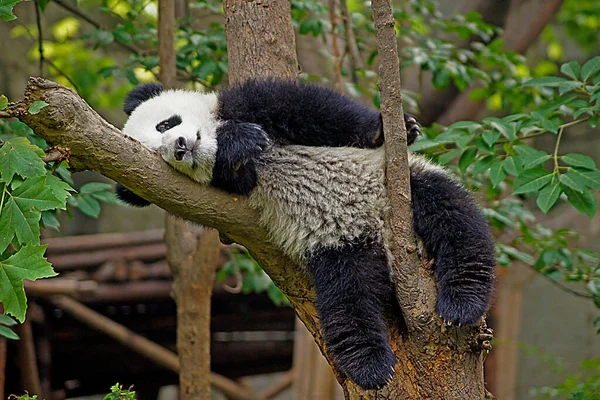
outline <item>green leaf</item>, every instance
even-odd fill
[[[542,127],[547,130],[554,133],[557,133],[560,126],[560,122],[555,119],[543,119],[541,122]]]
[[[112,189],[112,184],[107,183],[103,182],[89,182],[91,183],[84,184],[80,189],[80,193],[92,193],[108,191]]]
[[[124,31],[119,30],[115,30],[114,32],[113,30],[114,38],[116,39],[120,42],[127,44],[131,44],[133,40],[132,41],[132,36],[128,33]],[[149,68],[150,69],[153,67]]]
[[[523,169],[530,169],[534,168],[539,165],[542,164],[551,158],[553,156],[542,151],[535,154],[530,154],[526,156],[523,156]]]
[[[468,166],[472,164],[476,157],[478,150],[475,148],[468,148],[468,149],[464,151],[458,163],[460,170],[464,173],[468,167]]]
[[[77,201],[77,205],[81,212],[91,217],[96,218],[99,216],[101,209],[99,202],[89,194],[84,193],[76,196]]]
[[[449,86],[450,80],[450,75],[448,71],[444,68],[439,68],[435,70],[434,69],[433,74],[432,80],[433,86],[437,89],[444,89]]]
[[[438,157],[438,162],[443,165],[445,165],[452,160],[460,155],[462,151],[463,150],[459,148],[455,148],[443,154]]]
[[[557,87],[564,83],[569,81],[566,78],[556,77],[549,76],[551,77],[545,77],[532,79],[524,83],[523,86],[542,87]]]
[[[600,170],[591,171],[579,170],[580,169],[569,167],[568,172],[572,174],[577,175],[585,185],[596,190],[600,190]]]
[[[46,174],[45,164],[41,158],[45,155],[44,151],[38,147],[33,145],[25,137],[17,137],[6,141],[0,149],[0,180],[9,184],[12,180],[14,175],[17,174],[24,178],[32,178]]]
[[[574,153],[570,153],[561,157],[561,160],[567,164],[592,170],[596,170],[596,165],[594,160],[587,156],[580,154]]]
[[[504,160],[503,167],[506,172],[512,175],[517,176],[523,169],[523,161],[521,157],[519,156],[511,156],[513,157],[508,157]]]
[[[494,156],[488,155],[477,160],[473,169],[473,175],[478,175],[488,170],[491,165],[497,158],[498,157]]]
[[[6,337],[7,339],[16,340],[20,340],[19,336],[10,329],[8,327],[0,325],[0,337]]]
[[[46,184],[46,176],[39,177],[28,179],[17,188],[13,190],[12,195],[13,198],[21,210],[38,211],[42,211],[49,210],[64,206],[65,201],[61,201],[55,196],[53,192]]]
[[[0,314],[0,324],[8,326],[13,326],[17,324],[17,323],[14,319],[9,316],[2,314]]]
[[[4,95],[0,95],[0,111],[4,110],[7,108],[8,104],[8,100],[6,96]]]
[[[516,140],[516,133],[514,129],[514,122],[512,127],[510,124],[498,118],[490,117],[483,120],[487,123],[494,129],[498,131],[506,138],[511,142]]]
[[[427,138],[422,138],[415,143],[413,144],[409,147],[411,151],[416,152],[434,147],[439,146],[439,143],[433,141]]]
[[[0,300],[4,305],[6,314],[10,314],[17,318],[20,322],[24,322],[27,305],[25,294],[23,288],[23,280],[27,279],[33,281],[40,278],[55,276],[56,274],[50,265],[43,256],[47,245],[40,246],[27,244],[22,247],[19,251],[4,261],[0,261]]]
[[[13,13],[13,6],[23,0],[0,0],[0,19],[4,20],[5,21],[11,21],[17,18]]]
[[[449,130],[458,129],[466,129],[471,132],[481,128],[481,124],[471,121],[461,121],[454,123],[448,127]]]
[[[577,210],[591,218],[594,216],[597,211],[598,207],[598,203],[596,198],[591,190],[586,188],[582,193],[578,192],[567,187],[563,187],[564,192],[567,196],[568,200]]]
[[[497,160],[491,165],[490,170],[490,177],[492,185],[495,187],[506,178],[506,172],[502,169],[503,164],[503,160]]]
[[[9,198],[2,210],[0,217],[0,253],[4,251],[16,235],[19,244],[27,243],[32,244],[39,244],[40,236],[39,225],[39,221],[41,217],[41,213],[35,210],[21,209],[17,203],[11,198]]]
[[[523,145],[514,145],[513,148],[519,155],[524,156],[530,155],[533,154],[537,154],[539,151],[529,146]]]
[[[590,77],[594,76],[599,70],[600,72],[600,56],[596,56],[589,60],[582,66],[581,71],[581,78],[583,81],[587,81]]]
[[[61,204],[55,208],[63,209],[63,211],[66,207],[66,199],[72,195],[68,192],[73,192],[76,190],[67,183],[61,179],[53,175],[49,174],[46,177],[46,186],[49,188]]]
[[[42,222],[44,226],[44,228],[48,228],[53,229],[57,231],[60,229],[60,223],[53,213],[50,211],[46,211],[42,212]]]
[[[499,246],[501,250],[508,254],[511,257],[518,260],[530,265],[534,265],[534,260],[532,256],[526,253],[520,251],[515,248],[510,246],[502,245],[503,246]]]
[[[568,173],[566,174],[561,174],[559,178],[560,182],[564,186],[568,187],[578,192],[582,192],[585,188],[585,184],[581,182],[580,177],[579,179],[577,175]]]
[[[560,71],[564,74],[575,80],[579,78],[580,69],[580,65],[575,61],[570,61],[572,62],[566,63],[561,65]]]
[[[558,86],[559,90],[559,94],[562,95],[576,88],[583,86],[584,84],[583,82],[573,81],[569,82],[566,82]]]
[[[534,169],[529,169],[525,170],[518,175],[514,183],[513,194],[519,194],[533,192],[539,190],[549,183],[553,176],[554,175],[542,168],[536,168]]]
[[[540,191],[536,201],[539,208],[546,214],[549,210],[556,202],[559,198],[562,191],[561,185],[557,182],[556,184],[547,186]]]
[[[555,100],[550,102],[546,103],[538,108],[537,112],[541,114],[547,114],[559,108],[564,105],[573,102],[573,104],[570,104],[571,107],[576,107],[574,103],[579,98],[576,94],[572,94],[568,96],[562,96]],[[584,102],[586,105],[588,103]]]
[[[600,296],[600,279],[593,279],[589,281],[587,286],[590,291],[596,296]],[[582,397],[581,397],[582,399],[584,398]]]
[[[466,135],[467,135],[467,133],[461,130],[455,129],[448,129],[436,137],[435,140],[439,143],[454,143],[456,142]]]
[[[45,10],[49,2],[49,0],[38,0],[38,3],[42,12],[45,12]]]
[[[482,135],[482,137],[485,142],[488,146],[490,146],[494,145],[501,135],[502,134],[498,131],[494,131],[486,130]]]
[[[33,114],[37,114],[44,108],[49,105],[44,101],[42,101],[38,100],[31,104],[29,108],[28,109],[28,113]]]
[[[108,204],[122,204],[113,191],[103,191],[105,192],[101,192],[91,193],[92,197],[100,201],[104,202]]]

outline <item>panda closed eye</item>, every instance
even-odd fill
[[[180,125],[182,122],[182,118],[178,115],[174,115],[169,118],[158,123],[155,128],[158,132],[163,133],[176,126]]]

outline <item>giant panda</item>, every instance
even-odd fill
[[[289,80],[264,79],[251,81],[214,93],[163,89],[159,84],[146,84],[133,89],[126,98],[124,109],[129,117],[122,131],[160,154],[166,162],[199,184],[211,185],[229,193],[247,195],[274,243],[303,266],[314,282],[316,293],[316,306],[328,351],[337,367],[364,389],[381,388],[393,377],[396,361],[388,342],[384,313],[386,305],[395,304],[394,289],[390,279],[390,255],[383,226],[388,210],[385,182],[385,154],[379,114],[330,89]],[[493,288],[495,269],[494,243],[488,226],[471,195],[450,173],[417,154],[409,154],[414,229],[428,255],[435,259],[433,270],[437,279],[438,293],[436,311],[445,322],[466,325],[477,323],[487,310]],[[143,206],[150,203],[118,184],[117,196],[129,204]],[[405,116],[409,132],[409,142],[414,141],[419,128],[413,117]]]

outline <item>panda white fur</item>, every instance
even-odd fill
[[[312,276],[317,296],[316,304],[328,350],[338,368],[364,389],[380,388],[392,378],[396,361],[388,342],[383,312],[386,305],[394,303],[394,292],[389,273],[390,258],[384,234],[384,221],[388,210],[384,176],[384,153],[379,114],[329,89],[290,81],[269,79],[249,82],[220,92],[207,94],[188,91],[165,91],[157,84],[142,85],[129,93],[124,109],[130,115],[123,131],[160,154],[165,161],[200,184],[209,184],[231,193],[249,195],[250,204],[258,210],[263,224],[276,244],[289,256],[300,262]],[[470,194],[442,168],[415,154],[409,154],[414,227],[428,253],[436,260],[434,270],[438,283],[437,311],[445,321],[467,325],[477,323],[488,308],[494,280],[494,244],[487,225]],[[126,202],[139,207],[150,203],[117,184],[117,195]],[[415,139],[419,129],[414,118],[405,115],[411,143]]]

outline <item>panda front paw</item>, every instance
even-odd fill
[[[420,125],[414,116],[408,113],[404,113],[404,120],[406,128],[407,134],[407,144],[409,145],[413,144],[421,133],[421,129]]]
[[[362,388],[366,390],[379,389],[383,387],[391,381],[395,374],[395,366],[397,361],[391,350],[387,344],[378,346],[363,346],[360,350],[356,350],[351,354],[337,357],[336,360],[339,367],[349,378]]]
[[[271,141],[266,133],[260,125],[252,123],[232,122],[228,122],[220,128],[217,158],[216,163],[216,168],[225,168],[237,170],[243,165],[257,157],[271,146]]]

